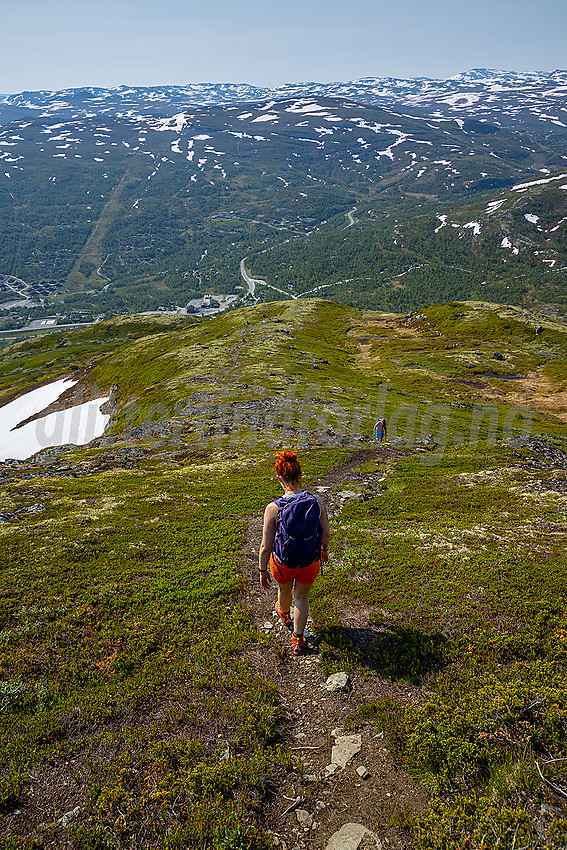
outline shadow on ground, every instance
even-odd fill
[[[426,676],[439,671],[445,665],[445,649],[448,639],[438,632],[426,633],[411,626],[377,623],[367,627],[352,627],[335,624],[324,627],[317,634],[318,643],[324,661],[336,663],[340,662],[349,666],[362,666],[375,671],[386,678],[402,678],[417,684]]]

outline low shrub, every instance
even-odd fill
[[[513,806],[502,805],[500,801],[495,801],[472,792],[466,795],[459,795],[450,801],[434,800],[427,812],[413,823],[412,850],[510,850],[510,848],[523,848],[534,847],[534,829],[531,818],[521,805]]]
[[[511,754],[552,753],[559,757],[565,754],[567,743],[567,685],[563,671],[551,663],[539,661],[532,665],[516,664],[504,671],[484,672],[465,667],[458,671],[452,670],[441,677],[437,688],[422,708],[409,707],[403,721],[404,757],[408,767],[437,791],[464,791],[488,779],[492,767],[509,759]]]

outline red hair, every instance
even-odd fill
[[[290,484],[296,484],[299,480],[301,476],[301,468],[296,454],[291,450],[284,450],[279,453],[274,467],[278,475],[286,482]]]

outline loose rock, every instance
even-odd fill
[[[326,850],[383,850],[383,846],[377,835],[369,830],[361,824],[353,823],[347,823],[331,836],[327,845]]]
[[[350,690],[351,686],[351,680],[346,672],[339,672],[328,677],[323,687],[327,690],[333,692]]]
[[[313,818],[311,814],[307,810],[301,809],[297,809],[296,814],[299,825],[306,829],[310,829],[313,824]]]
[[[81,806],[77,806],[72,810],[66,813],[60,818],[57,823],[63,827],[67,827],[71,822],[73,820],[77,817],[81,810]]]
[[[331,759],[334,764],[343,769],[352,758],[355,755],[360,751],[362,745],[360,733],[351,736],[337,737],[335,744],[332,749]]]

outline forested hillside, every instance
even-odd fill
[[[407,205],[382,213],[378,204],[359,204],[353,214],[353,226],[343,225],[344,232],[339,239],[336,232],[321,231],[306,238],[251,255],[247,263],[254,276],[295,292],[311,292],[315,289],[352,305],[400,310],[458,299],[485,299],[523,305],[566,304],[565,276],[567,269],[567,175],[566,171],[556,178],[522,182],[507,191],[483,197],[483,201],[459,206],[422,204],[419,213]]]

